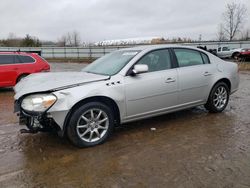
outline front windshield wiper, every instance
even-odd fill
[[[109,74],[97,73],[89,71],[82,71],[84,72],[94,74],[100,75],[111,76]]]

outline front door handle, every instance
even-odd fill
[[[202,75],[207,76],[209,76],[213,74],[207,71]]]
[[[167,83],[175,82],[176,80],[173,78],[168,78],[164,81]]]

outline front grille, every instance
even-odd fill
[[[17,99],[14,103],[14,113],[15,113],[20,111],[20,107],[21,105]]]

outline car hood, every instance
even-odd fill
[[[230,51],[237,52],[241,52],[242,50],[242,48],[235,48],[237,49],[233,49]]]
[[[31,93],[44,92],[54,90],[59,90],[77,86],[86,83],[99,81],[109,79],[109,76],[93,74],[92,73],[80,72],[58,72],[54,73],[38,73],[32,74],[23,79],[14,87],[15,93],[15,99],[17,99],[23,96],[24,95]]]

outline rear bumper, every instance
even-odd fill
[[[238,89],[239,87],[239,75],[238,75],[234,77],[231,82],[231,94],[235,93]]]

